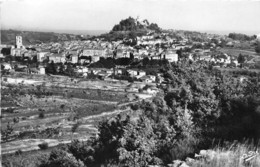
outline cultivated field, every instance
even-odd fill
[[[70,143],[72,139],[86,140],[97,133],[97,124],[103,119],[117,114],[121,112],[125,112],[129,111],[129,107],[123,105],[135,100],[133,96],[129,100],[129,95],[124,90],[127,85],[126,83],[117,83],[101,81],[72,81],[66,78],[66,83],[64,78],[60,79],[43,76],[43,79],[36,75],[28,76],[25,75],[20,81],[17,76],[12,76],[16,80],[11,80],[7,77],[2,82],[1,93],[2,97],[1,101],[2,113],[1,124],[2,135],[2,153],[4,154],[17,152],[18,150],[27,151],[40,149],[38,145],[42,143],[47,142],[49,146],[53,147],[61,144]]]

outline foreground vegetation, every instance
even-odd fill
[[[102,121],[99,125],[99,136],[86,142],[76,141],[64,147],[51,151],[51,153],[41,157],[34,163],[41,167],[60,166],[64,167],[71,166],[98,166],[102,164],[113,166],[139,166],[158,165],[165,166],[172,163],[176,159],[184,160],[188,157],[193,157],[194,153],[198,152],[202,149],[209,149],[216,146],[211,143],[218,143],[218,152],[224,152],[225,145],[224,141],[232,142],[237,139],[240,143],[245,138],[251,138],[255,141],[248,150],[239,149],[232,152],[231,161],[223,165],[224,159],[216,158],[209,162],[196,165],[209,166],[240,166],[236,159],[246,151],[254,150],[258,148],[257,141],[260,135],[259,129],[260,117],[260,91],[258,81],[259,74],[248,76],[244,73],[233,75],[233,73],[224,72],[213,68],[205,62],[180,62],[177,64],[169,64],[162,70],[166,83],[160,86],[161,91],[154,99],[144,101],[138,104],[133,104],[131,114],[124,113],[112,118]],[[245,80],[240,80],[242,76],[248,78]],[[257,159],[255,166],[260,165]],[[242,153],[237,154],[237,150]],[[196,166],[195,163],[190,166]]]
[[[255,167],[259,166],[260,162],[260,158],[258,153],[257,155],[257,152],[255,152],[256,147],[252,144],[251,144],[247,141],[246,141],[241,144],[235,143],[237,142],[229,143],[228,145],[220,147],[217,147],[212,150],[207,150],[207,155],[201,159],[196,161],[192,164],[192,166],[197,167],[239,167],[250,166]],[[246,161],[246,157],[250,156],[251,154],[253,158],[253,159],[249,161]]]

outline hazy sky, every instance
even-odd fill
[[[35,29],[40,30],[44,29],[61,30],[111,30],[113,26],[121,20],[130,16],[135,17],[139,16],[144,19],[148,19],[148,21],[157,23],[161,27],[165,29],[203,30],[228,31],[251,31],[260,33],[260,1],[254,0],[169,0],[0,0],[2,1],[1,8],[1,24],[3,28],[12,28]]]

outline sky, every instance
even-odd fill
[[[148,19],[149,22],[157,23],[161,28],[166,29],[191,30],[198,31],[219,31],[242,32],[249,32],[260,33],[260,0],[0,0],[1,4],[1,27],[4,29],[21,29],[44,30],[111,30],[113,26],[121,20],[130,16],[135,18],[138,16],[142,19]]]

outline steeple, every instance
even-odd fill
[[[16,48],[22,48],[23,44],[22,43],[22,36],[16,36]]]

